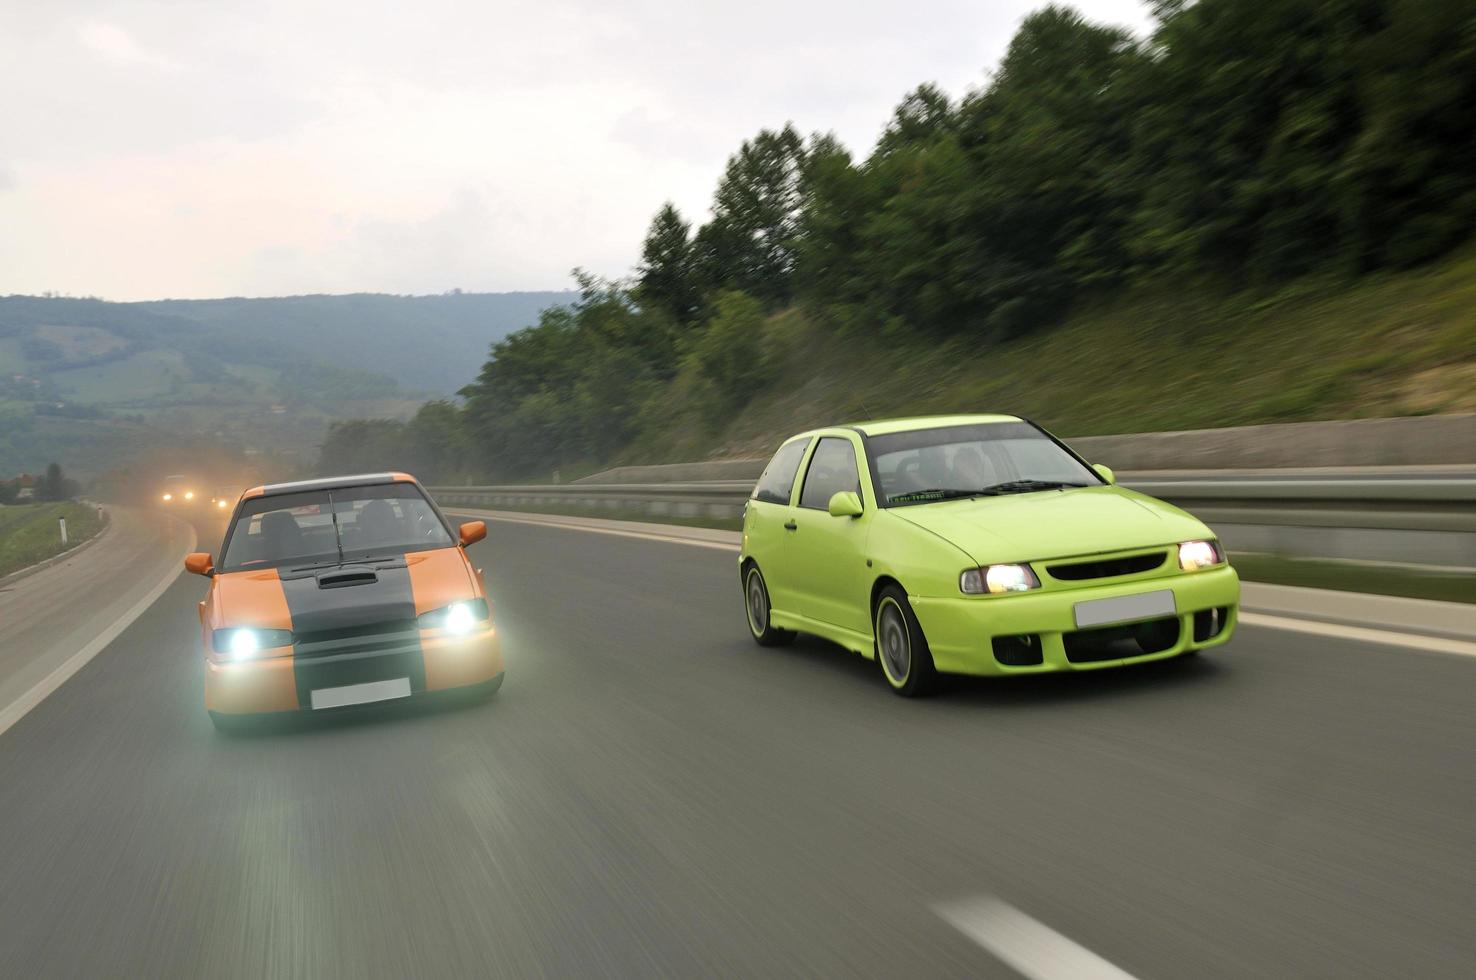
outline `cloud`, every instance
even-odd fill
[[[88,20],[77,27],[77,37],[82,46],[107,61],[120,66],[143,66],[164,71],[177,71],[180,67],[176,62],[159,54],[149,51],[140,46],[128,32],[115,25],[95,20]]]

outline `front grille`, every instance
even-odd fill
[[[1163,565],[1167,557],[1166,550],[1144,554],[1046,566],[1048,573],[1055,579],[1065,581],[1077,581],[1137,574],[1155,569]]]
[[[1181,623],[1178,617],[1167,617],[1140,623],[1093,628],[1062,634],[1062,641],[1068,661],[1075,663],[1088,663],[1132,658],[1170,650],[1179,642]]]
[[[335,656],[347,654],[385,652],[419,644],[419,628],[415,619],[364,624],[348,627],[294,633],[294,655],[299,659]]]

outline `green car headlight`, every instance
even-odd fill
[[[264,650],[289,646],[293,644],[293,636],[290,630],[245,628],[231,628],[212,630],[212,650],[235,661],[243,661],[255,658]]]
[[[960,590],[966,594],[1000,594],[1029,591],[1041,587],[1041,583],[1028,564],[1000,564],[968,569],[961,573],[959,581]]]
[[[1215,540],[1196,540],[1181,543],[1178,547],[1178,563],[1182,571],[1196,571],[1215,566],[1225,561],[1224,553]]]

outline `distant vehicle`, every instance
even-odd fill
[[[228,486],[216,487],[211,498],[211,507],[220,512],[228,512],[237,502],[241,498],[242,491],[240,487]]]
[[[179,508],[193,505],[196,500],[196,490],[193,481],[186,475],[171,475],[164,478],[159,498],[164,505]]]
[[[205,704],[217,728],[231,729],[247,715],[331,709],[407,697],[451,688],[478,687],[490,694],[503,683],[503,659],[480,575],[464,551],[485,536],[485,523],[473,520],[454,530],[413,477],[399,472],[270,485],[245,491],[224,538],[218,566],[209,553],[190,554],[185,568],[211,579],[200,613],[206,668]]]
[[[1088,462],[1029,420],[1007,415],[970,415],[870,422],[803,433],[784,443],[765,469],[746,508],[739,564],[749,629],[761,646],[790,642],[797,630],[822,636],[878,662],[888,684],[902,696],[923,694],[941,673],[996,675],[1096,669],[1170,658],[1227,642],[1236,624],[1240,582],[1214,535],[1202,522],[1172,505],[1116,485],[1111,469]]]

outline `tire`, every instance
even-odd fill
[[[768,647],[790,645],[795,639],[795,632],[775,627],[771,623],[771,608],[766,583],[756,563],[750,561],[744,566],[742,580],[746,618],[751,635],[757,644]]]
[[[897,694],[904,697],[922,697],[936,689],[938,677],[926,639],[903,590],[895,585],[887,585],[878,595],[873,615],[873,624],[876,661],[889,687]]]

